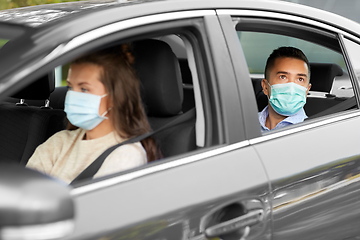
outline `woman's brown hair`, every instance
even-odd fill
[[[140,82],[132,65],[134,62],[134,58],[131,52],[131,46],[128,44],[122,44],[122,45],[105,49],[79,58],[72,62],[72,64],[80,64],[87,63],[94,64],[101,67],[102,69],[100,80],[104,85],[112,104],[111,110],[110,119],[114,126],[115,131],[123,138],[130,138],[142,135],[151,131],[142,103],[140,93]],[[141,141],[141,142],[147,154],[147,158],[148,162],[161,158],[161,153],[154,140],[151,136]],[[69,125],[67,129],[72,129]]]

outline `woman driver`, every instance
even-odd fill
[[[69,183],[73,180],[85,169],[102,153],[110,147],[127,139],[147,133],[151,130],[142,105],[139,87],[139,81],[132,67],[133,59],[127,44],[122,46],[103,50],[80,58],[74,61],[70,67],[67,82],[69,88],[65,101],[65,111],[69,120],[68,129],[55,134],[44,143],[38,147],[28,162],[27,167],[35,169]],[[99,177],[138,166],[159,158],[161,154],[152,138],[147,138],[139,142],[124,145],[119,147],[108,156],[94,177]]]

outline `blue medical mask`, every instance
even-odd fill
[[[295,114],[301,109],[302,109],[306,102],[306,96],[307,88],[301,86],[292,82],[283,84],[277,84],[271,85],[267,82],[271,89],[271,94],[270,98],[268,97],[270,104],[274,111],[281,115],[286,116],[290,116]]]
[[[101,115],[99,115],[99,109],[100,103],[102,98],[106,96],[107,94],[100,96],[92,94],[80,92],[72,91],[68,91],[66,95],[65,102],[65,107],[64,111],[67,113],[67,117],[71,124],[80,128],[87,130],[91,130],[97,126],[105,119],[107,119],[106,115],[108,111],[105,112]]]

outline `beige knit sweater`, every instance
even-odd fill
[[[89,140],[83,140],[85,130],[79,129],[71,131],[67,130],[61,131],[55,134],[37,148],[27,164],[27,167],[38,170],[52,176],[60,179],[68,183],[72,181],[103,152],[110,147],[124,140],[113,132],[100,138]],[[140,142],[136,143],[123,145],[115,150],[108,156],[99,170],[95,175],[94,178],[110,174],[121,171],[147,163],[146,153]]]

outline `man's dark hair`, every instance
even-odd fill
[[[269,76],[271,68],[274,66],[274,63],[277,58],[281,58],[286,57],[298,59],[303,61],[307,64],[308,68],[309,80],[310,78],[310,67],[309,62],[307,58],[303,52],[299,49],[292,47],[278,47],[280,48],[274,50],[270,55],[267,60],[265,70],[265,79],[269,80]]]

